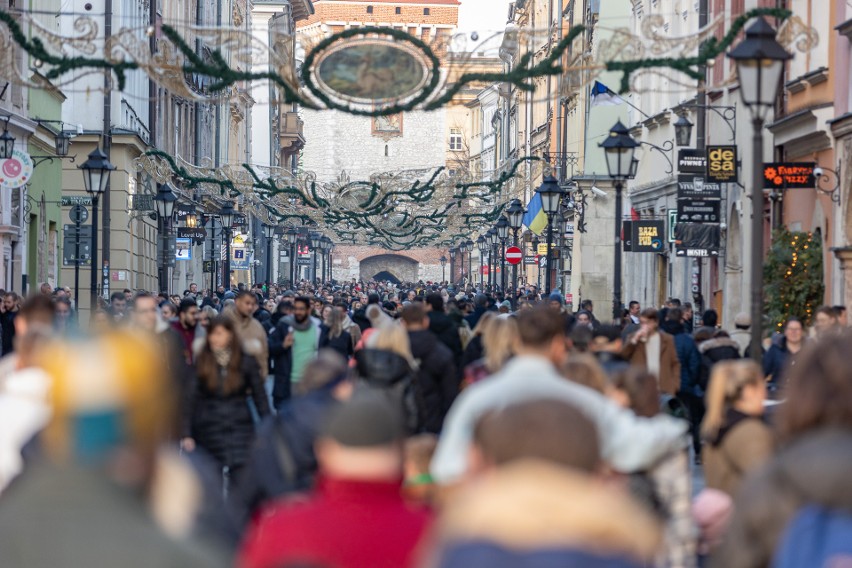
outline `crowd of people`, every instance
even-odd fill
[[[302,282],[292,286],[261,285],[202,291],[194,284],[180,295],[118,290],[83,323],[76,316],[70,290],[45,286],[29,298],[0,293],[0,565],[6,567],[77,566],[233,566],[256,568],[696,567],[841,566],[852,558],[852,379],[844,358],[852,348],[843,307],[817,308],[811,330],[795,317],[766,339],[760,358],[749,353],[751,320],[741,313],[726,331],[710,309],[697,322],[691,305],[672,299],[658,309],[630,302],[621,320],[603,323],[589,300],[573,312],[559,292],[546,295],[531,285],[511,294],[444,283]]]

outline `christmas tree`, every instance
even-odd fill
[[[823,302],[825,290],[823,275],[823,253],[821,235],[807,232],[790,232],[785,227],[775,231],[764,269],[765,300],[764,314],[772,331],[780,331],[785,321],[791,317],[797,317],[806,325],[810,324],[815,309]]]

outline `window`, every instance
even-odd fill
[[[396,7],[395,10],[395,14],[399,15],[400,13],[401,15],[401,7]]]
[[[425,15],[430,15],[430,8],[424,8],[423,13]]]
[[[368,5],[366,8],[366,12],[369,14],[372,14],[373,12],[373,7],[372,5]]]
[[[461,151],[463,146],[462,139],[462,133],[461,129],[457,128],[451,128],[450,130],[449,149],[452,151]]]

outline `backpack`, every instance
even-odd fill
[[[413,434],[418,433],[422,424],[422,417],[420,411],[421,394],[417,384],[416,371],[410,368],[405,360],[398,355],[388,351],[372,349],[362,349],[355,354],[356,365],[364,385],[370,390],[381,393],[386,396],[395,408],[399,408],[402,413],[403,423],[408,433]],[[370,369],[373,373],[367,372],[364,364],[367,359],[372,359]],[[404,374],[400,372],[401,367],[407,368]],[[374,374],[379,372],[380,376]]]
[[[788,525],[772,560],[772,568],[815,568],[852,565],[852,512],[833,510],[814,505],[810,505],[802,508]]]

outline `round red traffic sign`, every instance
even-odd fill
[[[520,264],[523,259],[523,252],[520,248],[515,246],[511,246],[506,249],[505,257],[507,262],[512,265]]]

